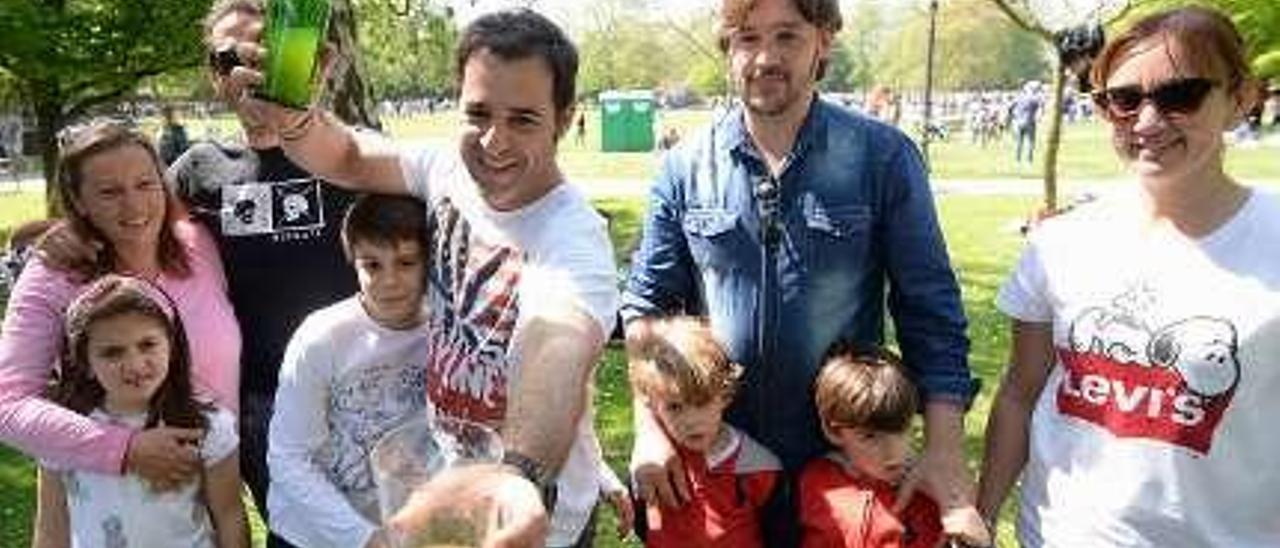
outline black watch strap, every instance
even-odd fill
[[[557,496],[556,474],[545,464],[533,458],[516,451],[505,451],[502,459],[503,463],[516,469],[520,475],[535,485],[539,490],[545,508],[549,515],[553,512]]]

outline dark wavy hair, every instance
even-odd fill
[[[838,0],[789,0],[792,5],[806,22],[821,30],[830,32],[833,36],[840,31],[843,25],[843,21]],[[719,13],[718,32],[718,45],[722,53],[728,53],[730,40],[732,33],[746,23],[751,11],[756,7],[758,0],[721,0]],[[824,58],[818,61],[816,80],[823,80],[830,60]]]
[[[186,251],[175,235],[174,228],[177,222],[186,217],[186,210],[165,181],[163,164],[154,146],[148,138],[140,132],[131,128],[129,123],[115,119],[97,118],[84,124],[65,129],[60,137],[60,151],[57,169],[58,195],[60,205],[72,228],[82,239],[102,242],[104,246],[95,263],[75,266],[80,274],[90,278],[115,270],[117,256],[112,244],[90,220],[75,207],[75,201],[92,198],[80,195],[85,178],[84,165],[91,158],[129,146],[138,146],[146,152],[156,170],[157,180],[161,181],[165,198],[165,215],[158,243],[159,265],[165,272],[183,278],[190,274],[190,267]]]
[[[355,258],[354,246],[359,242],[382,246],[394,246],[403,241],[418,242],[425,260],[430,243],[427,239],[426,207],[420,200],[411,197],[368,194],[359,197],[351,206],[344,219],[341,232],[342,249],[349,263]]]
[[[465,28],[457,43],[454,62],[454,75],[456,83],[461,86],[467,61],[476,53],[486,51],[506,61],[516,61],[528,58],[537,58],[544,61],[553,78],[553,102],[559,116],[565,113],[574,105],[576,94],[576,82],[579,60],[577,49],[564,32],[554,23],[542,15],[527,8],[518,8],[499,11],[478,17]]]
[[[206,411],[211,407],[195,399],[191,381],[191,360],[189,346],[183,325],[172,302],[159,288],[143,280],[122,275],[108,274],[88,286],[69,307],[66,316],[60,372],[50,391],[50,399],[78,413],[86,415],[102,405],[106,391],[94,376],[88,357],[88,347],[92,328],[95,323],[127,314],[137,314],[163,325],[168,338],[170,353],[167,375],[151,398],[145,427],[160,425],[202,429],[207,427]]]
[[[240,13],[260,17],[265,17],[266,11],[263,0],[215,0],[201,22],[201,32],[207,46],[212,46],[208,41],[214,26],[225,17],[233,13]]]

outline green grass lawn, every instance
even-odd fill
[[[45,213],[45,200],[43,196],[37,193],[27,192],[11,192],[9,193],[0,193],[0,245],[7,243],[10,234],[14,228],[26,221],[43,217]]]

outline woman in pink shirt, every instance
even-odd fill
[[[12,292],[0,336],[0,439],[33,457],[66,467],[103,473],[121,473],[129,469],[161,489],[183,483],[200,470],[194,442],[200,440],[201,432],[163,426],[142,431],[100,423],[50,402],[42,393],[57,370],[63,343],[62,328],[66,306],[88,282],[110,271],[149,279],[172,298],[188,332],[196,391],[200,396],[235,413],[238,407],[240,336],[234,313],[226,296],[225,279],[216,247],[205,229],[190,220],[163,180],[163,169],[153,145],[143,135],[116,121],[96,120],[72,131],[62,140],[59,162],[59,194],[69,227],[80,239],[99,243],[96,261],[57,269],[37,255],[25,266]]]

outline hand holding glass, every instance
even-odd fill
[[[313,81],[317,68],[318,54],[326,32],[330,9],[329,0],[270,0],[264,33],[268,50],[264,71],[265,80],[261,92],[264,97],[281,104],[298,109],[304,109],[310,106]]]
[[[488,505],[454,505],[452,499],[459,498],[456,487],[465,489],[468,469],[488,469],[502,461],[502,442],[494,430],[481,424],[460,419],[419,417],[397,426],[380,439],[371,453],[371,461],[377,486],[383,523],[392,545],[401,548],[479,546],[488,533],[493,509]]]

